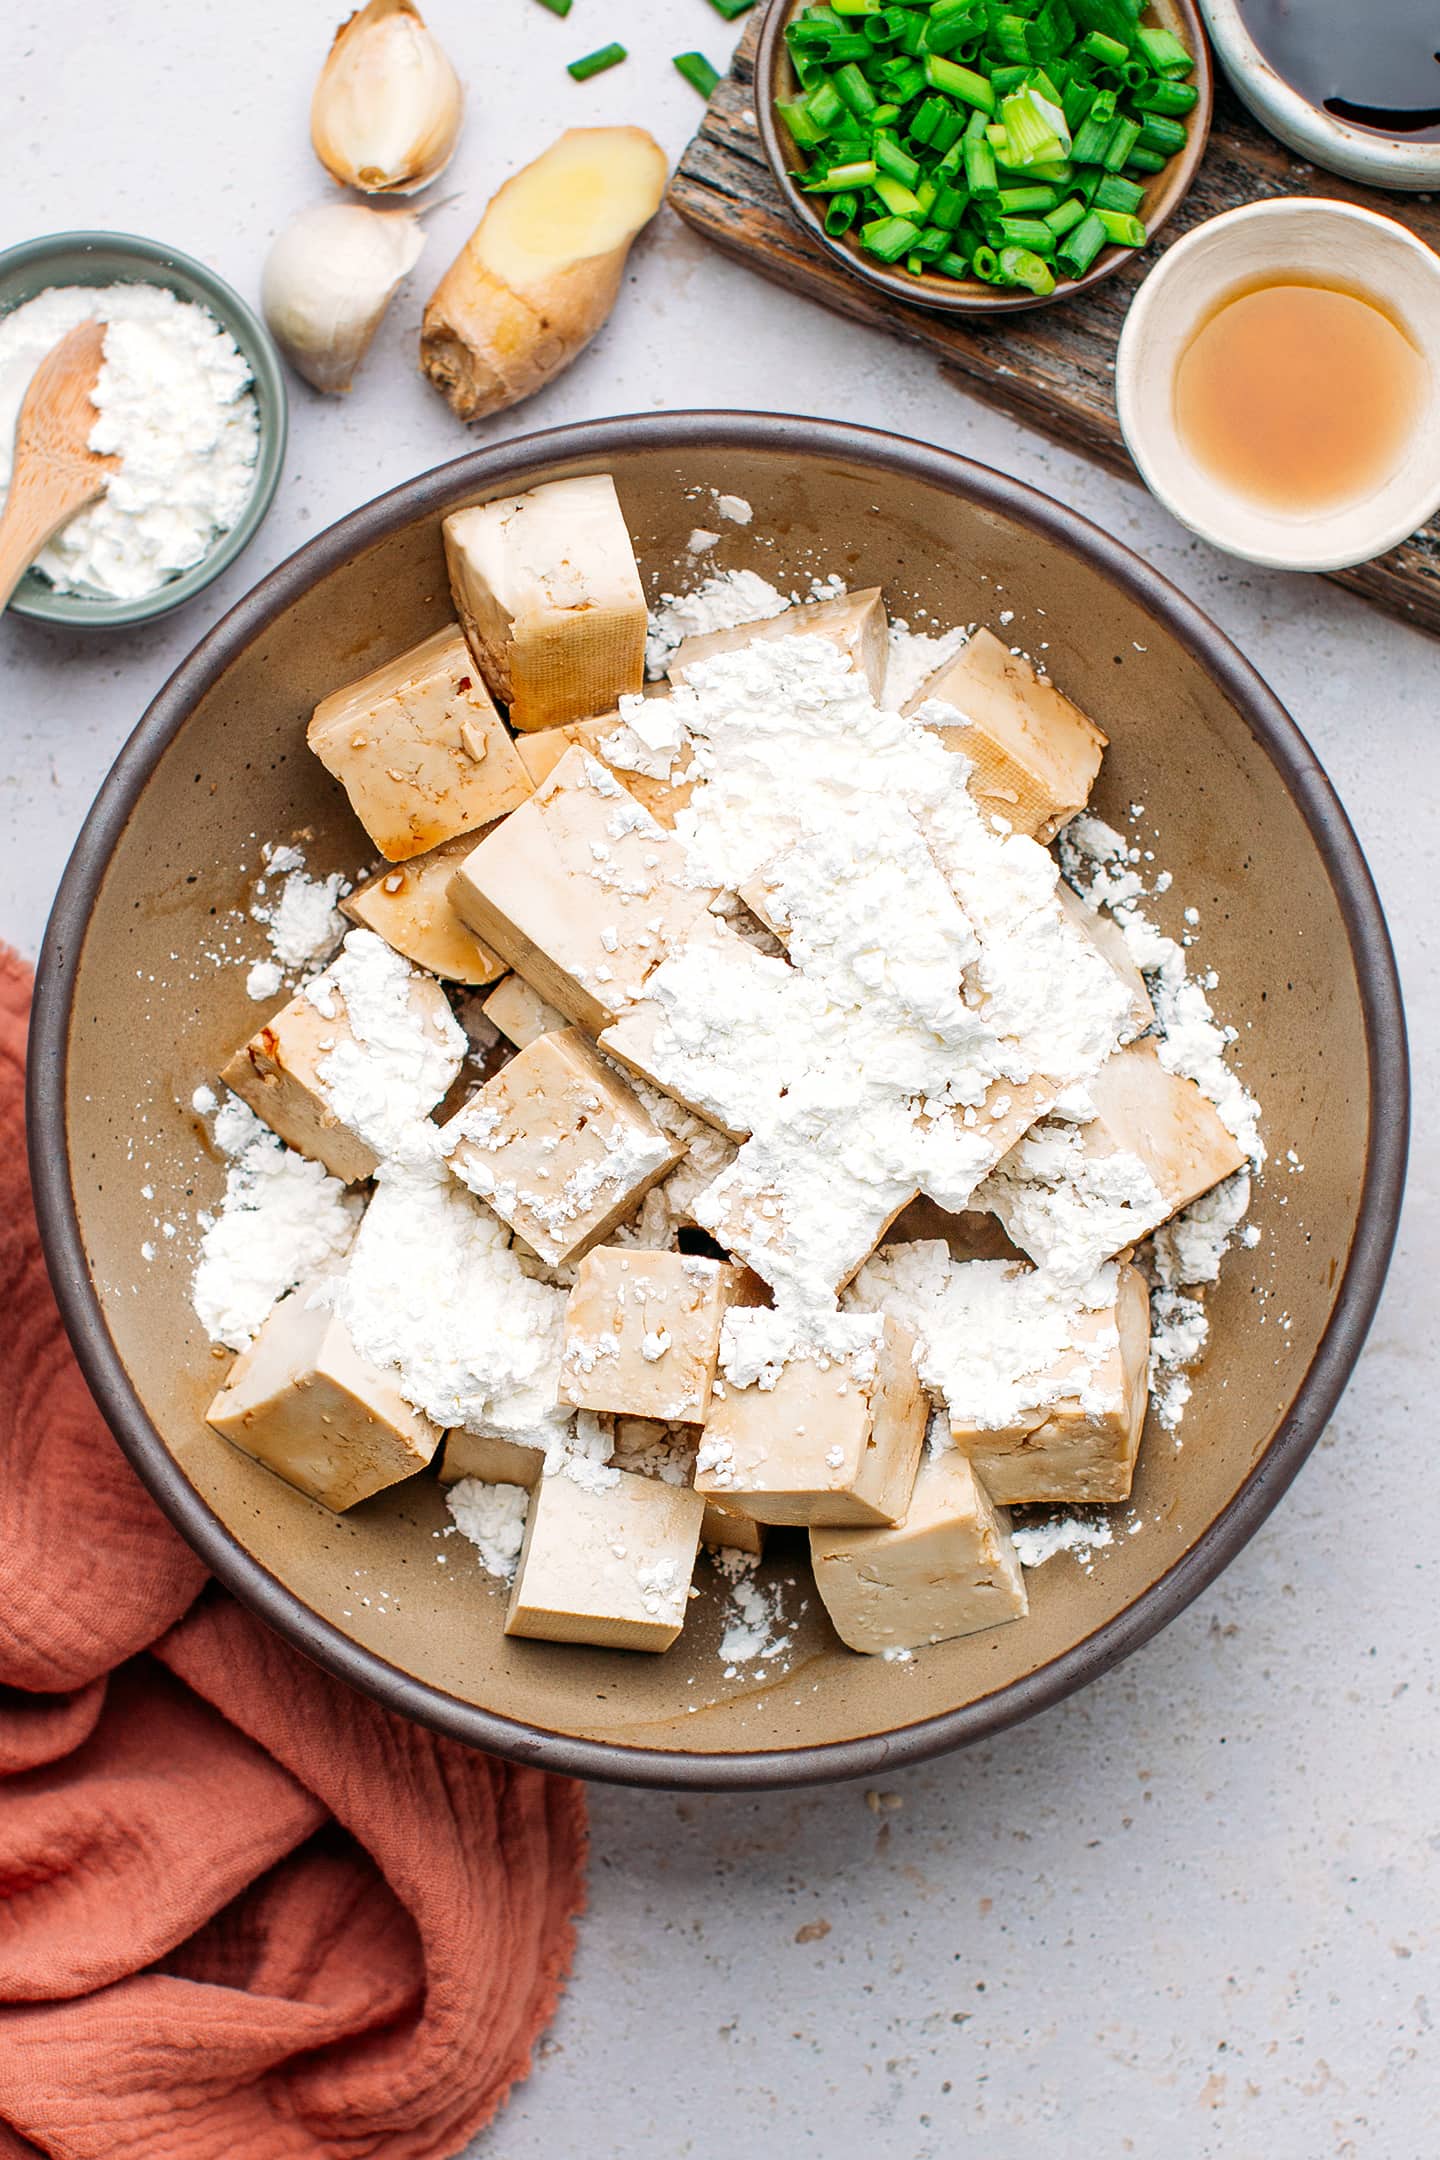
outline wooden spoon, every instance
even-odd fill
[[[5,607],[22,576],[53,535],[80,510],[103,494],[119,458],[90,451],[88,440],[97,418],[93,394],[103,355],[105,325],[94,318],[79,325],[58,342],[35,369],[17,418],[13,472],[0,523],[0,610]]]

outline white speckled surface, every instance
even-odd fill
[[[927,361],[779,293],[718,258],[667,216],[634,260],[620,311],[584,360],[552,390],[474,439],[616,411],[694,404],[802,407],[929,437],[1022,475],[1102,522],[1198,598],[1266,674],[1316,745],[1360,829],[1391,916],[1414,1027],[1419,1127],[1402,1245],[1370,1347],[1333,1428],[1275,1517],[1214,1588],[1154,1645],[1060,1711],[981,1750],[896,1776],[878,1812],[859,1787],[745,1800],[595,1792],[592,1894],[573,1986],[530,2081],[477,2152],[538,2160],[584,2151],[639,2160],[820,2151],[852,2160],[920,2160],[973,2148],[996,2160],[1052,2153],[1188,2160],[1419,2160],[1433,2151],[1440,2080],[1432,2018],[1437,1891],[1435,1397],[1437,974],[1433,912],[1440,648],[1322,584],[1245,570],[1193,542],[1143,496],[970,402]],[[646,117],[677,153],[699,110],[667,54],[697,44],[719,62],[731,33],[700,0],[578,0],[567,23],[528,0],[432,0],[428,10],[471,86],[470,125],[428,253],[350,401],[329,404],[295,383],[292,450],[275,511],[244,563],[176,619],[144,632],[89,641],[0,621],[0,931],[33,954],[67,848],[105,768],[167,671],[255,577],[344,510],[466,447],[466,438],[410,365],[417,305],[495,182],[564,122]],[[252,298],[268,237],[292,207],[328,192],[304,135],[309,83],[340,8],[303,0],[216,11],[165,0],[7,0],[0,114],[8,177],[1,241],[86,224],[153,233],[207,259]],[[569,83],[563,61],[616,35],[637,57],[586,87]]]

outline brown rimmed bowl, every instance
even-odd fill
[[[992,286],[978,279],[956,280],[929,273],[917,277],[868,257],[851,237],[828,235],[815,201],[799,184],[800,155],[776,110],[776,98],[788,99],[799,92],[783,32],[810,0],[767,0],[756,51],[754,91],[756,119],[767,162],[789,214],[811,239],[854,276],[892,299],[938,312],[986,315],[1009,313],[1062,301],[1095,285],[1135,255],[1135,250],[1112,246],[1101,251],[1084,278],[1058,280],[1052,293],[1044,296]],[[1213,113],[1213,72],[1210,50],[1195,0],[1154,0],[1144,9],[1144,21],[1179,36],[1196,57],[1192,81],[1200,96],[1188,119],[1186,146],[1149,183],[1140,215],[1147,226],[1147,246],[1187,194],[1203,157]]]
[[[198,647],[151,705],[102,788],[64,876],[39,967],[30,1066],[30,1153],[42,1234],[61,1309],[92,1390],[143,1480],[223,1582],[311,1658],[391,1706],[465,1742],[560,1771],[658,1786],[759,1787],[864,1775],[993,1734],[1095,1678],[1173,1618],[1243,1546],[1298,1470],[1338,1400],[1374,1314],[1396,1228],[1408,1132],[1405,1033],[1393,958],[1374,887],[1344,813],[1306,742],[1261,680],[1205,616],[1128,550],[1051,499],[943,450],[809,417],[694,412],[624,418],[517,439],[420,476],[321,534],[257,586]],[[449,614],[439,521],[460,505],[590,470],[613,472],[651,592],[676,588],[702,490],[748,498],[755,523],[728,531],[707,566],[754,566],[784,586],[830,572],[886,588],[894,613],[949,622],[1015,616],[1007,634],[1038,654],[1111,737],[1095,807],[1144,842],[1175,878],[1156,915],[1173,935],[1197,905],[1219,1014],[1238,1028],[1237,1066],[1263,1102],[1274,1172],[1257,1193],[1258,1247],[1233,1254],[1210,1301],[1215,1344],[1196,1377],[1181,1450],[1155,1425],[1143,1445],[1135,1502],[1144,1527],[1080,1564],[1063,1556],[1032,1573],[1029,1619],[890,1663],[843,1650],[812,1594],[783,1661],[726,1675],[717,1578],[700,1562],[701,1596],[678,1645],[661,1658],[505,1639],[503,1595],[446,1527],[440,1488],[427,1473],[337,1519],[229,1447],[202,1420],[221,1367],[189,1307],[196,1217],[224,1188],[190,1099],[256,1022],[243,980],[258,939],[243,912],[261,841],[303,835],[313,873],[368,862],[369,844],[303,738],[316,699],[432,632]],[[796,1553],[781,1546],[763,1565],[767,1582],[800,1577]]]

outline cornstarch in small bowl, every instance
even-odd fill
[[[208,309],[147,282],[50,288],[0,318],[0,495],[9,490],[16,418],[36,366],[67,332],[92,317],[106,322],[103,361],[94,394],[97,416],[89,447],[120,458],[105,495],[68,522],[38,556],[34,568],[58,591],[132,601],[148,597],[200,562],[241,517],[254,484],[261,429],[251,367],[231,335]]]

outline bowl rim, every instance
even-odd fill
[[[1141,258],[1190,193],[1204,155],[1213,118],[1214,65],[1197,0],[1173,0],[1195,54],[1194,85],[1200,94],[1189,120],[1186,148],[1178,155],[1176,177],[1164,210],[1148,227],[1145,249],[1104,248],[1083,278],[1060,280],[1049,295],[1039,296],[1011,289],[986,287],[976,280],[958,281],[916,277],[871,260],[827,233],[811,202],[796,185],[787,160],[787,150],[769,87],[789,17],[805,0],[766,0],[755,55],[753,92],[756,123],[768,168],[791,218],[835,263],[888,297],[929,313],[989,316],[1016,313],[1069,299],[1105,279],[1137,255]]]
[[[1240,204],[1190,228],[1157,260],[1132,299],[1117,345],[1114,367],[1116,412],[1125,446],[1149,492],[1175,519],[1204,541],[1234,558],[1264,567],[1311,575],[1328,574],[1375,560],[1425,526],[1440,507],[1440,471],[1433,470],[1422,488],[1423,467],[1417,470],[1417,485],[1406,503],[1370,529],[1359,548],[1355,539],[1303,554],[1242,541],[1218,519],[1196,511],[1156,460],[1156,449],[1166,431],[1145,426],[1139,404],[1140,342],[1146,328],[1196,254],[1223,234],[1223,246],[1255,225],[1282,228],[1298,219],[1360,228],[1356,240],[1378,228],[1416,262],[1418,276],[1428,276],[1440,294],[1440,257],[1399,218],[1338,198],[1306,195],[1273,197]],[[1328,528],[1337,543],[1345,531],[1359,532],[1359,519],[1371,498],[1366,496],[1295,528],[1297,540],[1312,530],[1322,540]],[[1224,275],[1215,280],[1215,298],[1224,298]],[[1368,282],[1363,269],[1352,282],[1359,288]],[[1378,279],[1371,281],[1377,300],[1384,302]],[[1237,522],[1247,515],[1237,501]],[[1431,395],[1440,404],[1439,381]],[[1278,253],[1274,271],[1284,269]]]
[[[61,592],[53,588],[27,592],[25,578],[10,599],[9,612],[62,628],[117,630],[161,619],[205,590],[248,546],[271,509],[282,474],[288,439],[288,397],[283,366],[267,328],[243,297],[213,269],[184,251],[144,236],[96,228],[43,234],[0,251],[0,289],[9,274],[66,253],[109,249],[134,261],[140,270],[135,279],[116,278],[105,282],[138,282],[170,288],[164,272],[177,270],[200,287],[217,319],[235,340],[250,365],[256,397],[258,430],[254,481],[238,519],[196,563],[149,594],[132,599]],[[12,311],[0,301],[0,318]]]
[[[1328,113],[1288,82],[1267,56],[1249,28],[1235,0],[1197,0],[1206,29],[1232,89],[1254,118],[1283,144],[1332,173],[1370,185],[1409,192],[1430,189],[1440,183],[1440,141],[1410,141],[1353,125]]]
[[[430,470],[378,497],[306,543],[234,606],[181,663],[144,714],[100,789],[64,872],[37,968],[27,1083],[27,1147],[41,1239],[61,1315],[93,1395],[143,1484],[223,1584],[314,1662],[400,1713],[451,1738],[519,1762],[607,1782],[672,1789],[750,1790],[838,1781],[914,1762],[987,1737],[1057,1702],[1137,1649],[1194,1599],[1249,1540],[1298,1472],[1339,1400],[1374,1316],[1398,1225],[1410,1123],[1406,1029],[1395,959],[1374,882],[1345,812],[1308,742],[1260,676],[1198,606],[1121,543],[1051,497],[955,453],[855,424],[784,414],[694,411],[609,418],[520,436]],[[68,1045],[77,968],[93,904],[115,847],[160,755],[234,658],[302,594],[361,550],[414,521],[527,483],[538,464],[596,469],[637,442],[673,454],[800,451],[950,490],[1083,556],[1165,626],[1240,710],[1309,827],[1341,912],[1356,967],[1369,1052],[1368,1142],[1357,1219],[1330,1323],[1271,1442],[1227,1505],[1172,1567],[1119,1614],[1049,1663],[975,1702],[884,1732],[802,1748],[709,1754],[582,1738],[503,1717],[418,1680],[340,1632],[250,1555],[184,1476],[143,1407],[109,1331],[86,1258],[74,1199],[65,1108]]]

